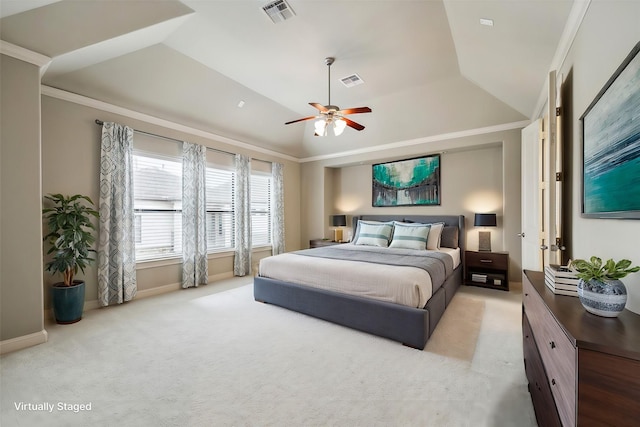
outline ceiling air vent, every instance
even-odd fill
[[[364,82],[357,74],[353,74],[353,75],[348,76],[341,79],[340,80],[345,86],[349,88],[360,84],[363,84]]]
[[[262,7],[265,12],[274,23],[278,23],[291,18],[296,15],[294,12],[285,0],[276,0],[267,4]]]

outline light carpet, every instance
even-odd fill
[[[433,333],[426,345],[425,351],[449,357],[457,358],[462,360],[471,361],[475,353],[476,345],[480,330],[482,320],[484,313],[485,304],[483,300],[467,296],[459,293],[450,303],[436,329]]]
[[[536,426],[535,418],[526,385],[522,359],[520,294],[464,288],[457,294],[426,349],[421,351],[387,340],[253,300],[251,284],[214,294],[216,284],[135,301],[118,307],[88,311],[82,321],[74,325],[48,325],[50,342],[1,357],[2,426],[493,426]],[[16,409],[22,403],[34,405],[52,404],[52,412]],[[458,349],[447,355],[447,339]],[[90,410],[80,410],[79,404],[90,404]]]

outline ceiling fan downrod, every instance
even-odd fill
[[[328,67],[328,103],[327,108],[331,109],[331,65],[334,63],[335,59],[334,57],[328,57],[326,58],[325,59],[325,63]],[[337,111],[337,106],[336,109]]]

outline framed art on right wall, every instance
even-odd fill
[[[582,181],[582,216],[589,218],[605,218],[640,219],[640,66],[640,41],[621,64],[580,118],[582,125],[583,158]]]

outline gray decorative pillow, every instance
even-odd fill
[[[442,231],[441,235],[441,239],[440,246],[450,248],[458,248],[458,235],[459,231],[458,227],[452,226],[445,226]]]

